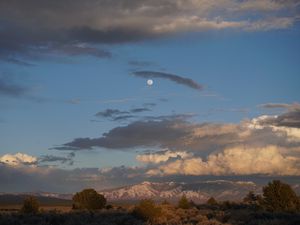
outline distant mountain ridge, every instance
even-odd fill
[[[146,181],[141,183],[124,187],[100,191],[99,193],[103,194],[109,201],[119,201],[138,200],[147,198],[151,198],[157,200],[161,200],[165,199],[170,201],[177,200],[183,195],[186,195],[187,198],[192,200],[196,202],[203,202],[212,196],[219,200],[240,200],[250,191],[259,192],[261,187],[250,181],[249,182],[237,181],[216,180],[214,181],[204,181],[193,183],[162,182],[161,183],[155,182],[150,182]]]
[[[57,205],[66,206],[71,206],[72,204],[71,198],[69,199],[56,197],[46,196],[48,195],[43,196],[42,194],[38,193],[18,194],[14,194],[0,193],[0,205],[19,205],[23,203],[24,199],[28,197],[29,195],[31,196],[35,196],[41,205],[52,205],[59,206]]]
[[[192,183],[176,182],[151,182],[147,181],[140,183],[117,188],[109,189],[98,191],[106,197],[108,201],[112,202],[125,201],[123,202],[132,201],[137,201],[148,198],[161,201],[161,200],[176,201],[183,195],[186,195],[188,199],[192,200],[197,203],[202,203],[212,196],[220,201],[228,200],[233,201],[239,201],[243,199],[249,191],[261,194],[262,190],[262,185],[259,185],[251,181],[241,181],[219,180],[212,180],[210,181],[201,181]],[[70,203],[72,198],[73,194],[63,194],[47,192],[37,192],[15,193],[0,193],[0,204],[6,202],[21,203],[27,195],[35,196],[41,201],[46,203],[53,202]],[[298,195],[300,195],[300,185],[298,184],[291,185]]]

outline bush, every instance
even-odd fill
[[[211,197],[207,200],[207,204],[210,205],[217,205],[218,204],[216,200],[214,199],[216,198]]]
[[[99,194],[93,189],[84,189],[84,190],[80,192],[75,194],[73,197],[73,209],[82,209],[95,210],[104,208],[106,204],[106,200],[104,196],[100,194]]]
[[[133,213],[135,216],[141,219],[152,222],[156,219],[161,215],[161,208],[156,206],[153,200],[147,199],[143,200],[141,200],[139,204],[134,208]]]
[[[21,207],[21,212],[30,214],[34,214],[39,212],[39,204],[38,200],[34,197],[32,196],[30,196],[25,199],[24,198],[22,209]]]
[[[282,182],[278,180],[273,180],[275,181],[270,182],[267,186],[263,187],[263,198],[260,202],[261,206],[265,209],[272,212],[291,212],[300,211],[300,202],[296,194],[292,188],[289,185]]]
[[[187,209],[191,208],[190,202],[188,200],[184,194],[179,201],[178,203],[178,207],[182,209]]]

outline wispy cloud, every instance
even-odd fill
[[[75,154],[73,151],[66,156],[61,156],[49,155],[45,155],[41,156],[38,158],[38,162],[39,164],[50,163],[60,163],[64,164],[73,165],[74,161]]]
[[[288,103],[268,103],[264,104],[258,105],[258,107],[269,109],[274,109],[278,108],[287,109],[291,111],[299,109],[300,111],[300,104],[298,103],[286,104]]]
[[[12,76],[0,74],[0,96],[15,97],[23,97],[27,96],[29,92],[29,88],[26,87],[22,85],[15,83],[15,81],[10,77]]]
[[[151,71],[135,71],[137,72],[133,72],[133,75],[138,77],[145,78],[155,78],[166,79],[182,85],[192,88],[192,89],[201,90],[203,89],[202,85],[199,84],[195,81],[189,78],[183,77],[181,76],[168,73],[159,72]]]
[[[125,120],[136,117],[136,113],[137,114],[150,111],[152,110],[150,109],[156,105],[152,103],[145,103],[143,107],[133,108],[130,109],[126,111],[117,109],[107,109],[103,111],[101,111],[95,114],[96,117],[109,119],[115,121]]]

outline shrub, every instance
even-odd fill
[[[264,209],[265,209],[272,212],[292,212],[299,211],[300,209],[300,202],[296,194],[293,189],[289,185],[282,182],[278,180],[273,180],[275,181],[270,182],[267,186],[263,187],[263,197],[260,203]]]
[[[161,205],[170,205],[170,204],[167,200],[163,200],[161,203]]]
[[[189,209],[191,207],[190,203],[184,194],[179,201],[178,203],[178,207],[182,209]]]
[[[104,208],[106,204],[106,200],[104,196],[100,194],[99,194],[93,189],[84,189],[84,190],[80,192],[75,194],[73,197],[73,209],[82,209],[95,210]]]
[[[161,214],[161,208],[156,206],[153,200],[147,199],[143,200],[141,200],[139,204],[134,208],[133,213],[135,216],[141,219],[152,222],[153,221],[158,218]]]
[[[214,199],[216,198],[211,197],[207,200],[207,204],[210,205],[217,205],[218,204],[216,200]]]
[[[23,202],[23,205],[21,209],[21,212],[30,214],[34,214],[39,212],[39,204],[38,200],[34,197],[32,196],[28,196],[30,197],[25,198]]]

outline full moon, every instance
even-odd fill
[[[148,79],[147,81],[147,85],[150,86],[154,85],[153,84],[153,80],[152,79]]]

